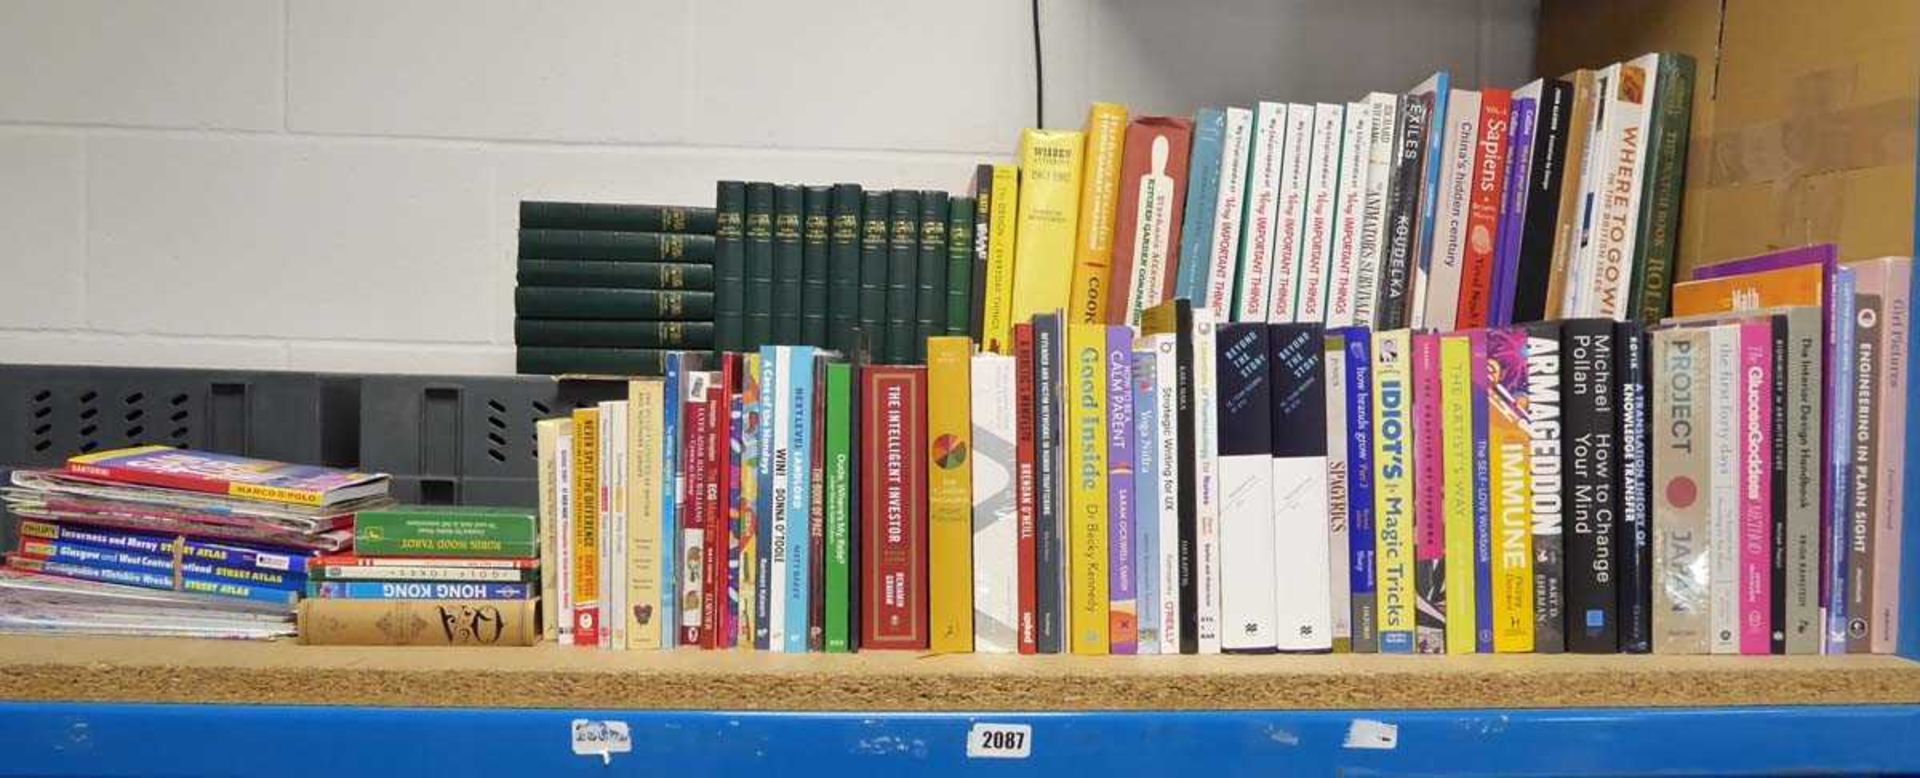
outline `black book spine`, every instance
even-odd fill
[[[886,325],[888,319],[888,283],[890,231],[890,192],[864,192],[863,197],[859,264],[857,324],[869,354],[883,361],[887,352]]]
[[[665,356],[671,350],[659,349],[595,348],[575,347],[523,346],[516,349],[516,373],[538,375],[587,374],[596,375],[638,375],[657,376],[663,374]]]
[[[667,233],[598,231],[522,228],[518,234],[518,257],[525,259],[555,259],[625,261],[710,262],[715,260],[717,235],[694,235]]]
[[[1274,407],[1274,382],[1269,375],[1271,340],[1265,322],[1235,322],[1220,325],[1215,332],[1214,352],[1216,356],[1218,389],[1214,405],[1217,410],[1217,452],[1223,474],[1233,472],[1233,465],[1256,460],[1259,467],[1270,474],[1274,452],[1274,419],[1277,414]],[[1277,649],[1274,634],[1277,611],[1251,611],[1223,606],[1221,614],[1222,651],[1237,653],[1272,653]],[[1249,500],[1251,511],[1222,510],[1220,527],[1223,538],[1254,529],[1245,520],[1254,519],[1268,525],[1258,530],[1272,537],[1272,503],[1262,495]],[[1222,598],[1229,606],[1238,595],[1229,588]],[[1291,343],[1291,333],[1279,333]],[[1322,419],[1326,403],[1319,405]]]
[[[715,324],[703,322],[517,319],[514,325],[516,346],[559,346],[582,347],[708,349],[713,347]]]
[[[747,186],[743,181],[720,181],[717,185],[714,259],[715,301],[715,347],[722,351],[738,351],[745,348],[745,254],[744,235]]]
[[[1564,486],[1561,324],[1538,322],[1526,325],[1527,337],[1529,452],[1536,653],[1563,653],[1566,649],[1565,625],[1566,605],[1563,529],[1563,490]]]
[[[1637,323],[1625,322],[1614,324],[1619,445],[1619,478],[1617,487],[1621,508],[1616,527],[1617,547],[1618,628],[1620,650],[1630,653],[1649,653],[1652,648],[1651,610],[1652,606],[1651,559],[1652,519],[1649,486],[1651,480],[1649,367],[1647,335]]]
[[[774,264],[773,232],[774,190],[772,183],[754,182],[747,185],[745,231],[745,306],[742,350],[755,350],[772,342],[772,324]]]
[[[1619,650],[1618,577],[1622,570],[1616,522],[1622,508],[1619,492],[1621,459],[1615,323],[1600,318],[1564,321],[1562,350],[1563,428],[1565,463],[1564,500],[1566,525],[1565,554],[1567,621],[1566,632],[1567,651],[1578,653],[1614,653]]]
[[[713,317],[713,293],[669,290],[574,287],[517,287],[515,291],[516,314],[519,318],[692,321],[711,321]]]
[[[946,231],[950,208],[948,192],[926,191],[921,193],[920,242],[917,255],[913,355],[913,363],[925,363],[926,339],[945,332],[947,271],[949,249]]]
[[[1786,651],[1787,627],[1789,481],[1788,477],[1789,449],[1788,413],[1790,376],[1793,370],[1790,361],[1790,333],[1788,316],[1783,315],[1770,316],[1772,333],[1771,354],[1773,382],[1771,386],[1771,466],[1769,489],[1771,536],[1770,561],[1770,653],[1784,655]]]
[[[1526,202],[1516,275],[1513,315],[1516,322],[1538,321],[1545,318],[1548,288],[1560,197],[1567,165],[1566,152],[1573,86],[1566,81],[1550,80],[1545,83],[1539,100],[1531,167],[1533,174]]]
[[[1039,653],[1060,653],[1063,646],[1063,614],[1061,522],[1063,495],[1059,489],[1060,453],[1059,423],[1060,413],[1059,361],[1062,351],[1062,329],[1058,314],[1043,314],[1033,318],[1035,411],[1035,557],[1035,590],[1036,647]]]
[[[522,201],[520,205],[520,226],[524,229],[561,229],[680,233],[713,235],[717,227],[717,209],[660,205]]]
[[[972,249],[972,265],[968,295],[968,320],[967,333],[977,344],[984,344],[984,308],[986,284],[987,259],[990,239],[993,165],[981,164],[976,169],[973,187],[975,211],[973,220]]]
[[[802,345],[800,321],[803,293],[804,248],[802,244],[802,225],[804,217],[804,191],[799,185],[779,185],[775,187],[773,284],[771,316],[771,343],[782,345]]]
[[[860,243],[862,190],[859,185],[841,183],[833,187],[830,213],[831,227],[828,270],[826,315],[828,346],[843,353],[851,353],[853,332],[858,323],[860,280]]]
[[[969,307],[974,255],[974,233],[975,201],[969,197],[953,197],[949,202],[944,313],[944,321],[935,328],[947,335],[969,335],[970,317]]]
[[[715,291],[713,265],[692,263],[528,259],[517,261],[517,286],[583,286],[644,289],[673,289],[697,291]],[[723,294],[716,297],[716,321],[725,316],[727,297]],[[731,285],[733,304],[738,305],[739,287],[737,283]]]
[[[1193,315],[1190,300],[1177,298],[1151,309],[1142,317],[1145,334],[1174,334],[1176,344],[1176,400],[1178,468],[1179,474],[1177,522],[1178,605],[1180,624],[1180,653],[1198,654],[1198,584],[1196,564],[1198,521],[1198,458],[1195,412]]]
[[[830,209],[833,191],[828,186],[810,186],[804,190],[802,235],[803,251],[802,286],[800,313],[800,342],[818,347],[827,347],[829,280],[829,243],[831,230]]]
[[[1413,266],[1417,260],[1422,174],[1428,135],[1432,128],[1432,97],[1408,93],[1403,97],[1397,121],[1395,154],[1388,198],[1389,210],[1386,251],[1380,275],[1380,288],[1373,326],[1377,331],[1407,327],[1412,296]]]
[[[891,193],[889,228],[889,254],[887,274],[886,332],[887,349],[883,352],[885,361],[892,364],[915,364],[915,332],[920,232],[920,194],[914,191],[896,190]]]

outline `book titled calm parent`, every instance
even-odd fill
[[[557,318],[696,321],[713,319],[713,293],[707,292],[591,287],[520,287],[515,290],[516,313],[523,318]]]

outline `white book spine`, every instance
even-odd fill
[[[1232,302],[1243,212],[1248,160],[1252,141],[1252,112],[1246,109],[1225,108],[1225,129],[1207,284],[1205,298],[1200,305],[1227,312]]]
[[[1158,454],[1156,458],[1158,488],[1159,575],[1160,617],[1159,654],[1178,654],[1181,636],[1179,610],[1179,481],[1180,475],[1177,358],[1177,338],[1170,334],[1161,334],[1151,338],[1155,359],[1155,383]]]
[[[1014,653],[1018,647],[1018,523],[1015,497],[1016,435],[1015,359],[1009,355],[974,354],[970,367],[973,455],[971,461],[972,488],[974,647],[980,653]]]
[[[556,606],[558,610],[557,623],[560,645],[570,645],[574,618],[574,553],[572,539],[575,527],[573,499],[574,495],[573,483],[574,467],[573,463],[574,435],[570,428],[557,437],[555,449],[553,494],[556,510],[556,558],[559,581]]]
[[[1441,159],[1441,176],[1435,216],[1435,231],[1422,316],[1413,326],[1451,330],[1455,324],[1464,253],[1474,157],[1478,131],[1481,96],[1478,91],[1451,90],[1445,123]]]
[[[1569,317],[1590,316],[1591,296],[1589,292],[1596,260],[1597,238],[1596,222],[1600,196],[1603,191],[1603,171],[1606,160],[1611,158],[1610,128],[1613,109],[1609,96],[1613,92],[1620,73],[1620,67],[1617,63],[1595,72],[1595,109],[1592,114],[1589,141],[1583,152],[1580,181],[1581,191],[1578,202],[1579,215],[1574,227],[1577,240],[1563,292],[1563,313]]]
[[[1216,355],[1215,350],[1216,314],[1210,309],[1194,308],[1193,370],[1197,471],[1196,525],[1197,638],[1201,654],[1217,654],[1221,652],[1220,620],[1221,596],[1220,535],[1220,485],[1218,463]]]
[[[773,361],[772,384],[761,386],[762,403],[766,409],[760,423],[772,425],[771,450],[761,451],[761,456],[771,458],[770,483],[759,486],[769,490],[769,542],[770,568],[767,574],[770,582],[766,621],[768,651],[785,652],[787,622],[785,584],[788,579],[788,551],[793,540],[789,524],[790,474],[788,470],[791,452],[791,403],[785,392],[791,378],[791,349],[777,347],[763,353],[763,359]]]
[[[1710,468],[1708,553],[1709,565],[1709,621],[1711,628],[1710,652],[1716,654],[1740,654],[1739,552],[1740,506],[1738,483],[1738,434],[1740,326],[1736,324],[1713,326],[1710,334],[1709,389],[1709,437],[1712,456]]]
[[[611,492],[612,482],[612,443],[610,435],[613,419],[617,414],[612,408],[612,402],[601,402],[598,407],[599,422],[596,428],[599,457],[596,462],[598,493],[597,507],[599,532],[596,537],[599,575],[597,581],[597,602],[600,608],[600,624],[597,633],[597,647],[604,649],[611,646],[611,630],[609,626],[611,610],[611,595],[614,572],[610,526],[613,520]]]
[[[1275,524],[1275,571],[1282,586],[1278,607],[1280,651],[1314,651],[1330,649],[1332,638],[1328,549],[1329,545],[1327,464],[1325,456],[1273,458]]]
[[[607,580],[604,618],[605,632],[610,633],[608,647],[625,650],[627,643],[627,595],[630,578],[628,555],[628,485],[626,476],[628,469],[628,403],[624,401],[602,402],[604,425],[609,448],[605,449],[609,482],[606,492],[609,499],[609,522],[604,533],[608,537],[610,563],[602,577]]]
[[[1253,143],[1246,186],[1245,211],[1236,285],[1232,310],[1232,321],[1263,322],[1267,319],[1270,294],[1269,283],[1278,281],[1272,271],[1272,256],[1278,200],[1279,174],[1285,139],[1285,104],[1261,101],[1255,111]]]
[[[1327,457],[1327,507],[1330,622],[1330,638],[1336,642],[1351,640],[1351,579],[1344,561],[1350,557],[1349,525],[1350,467],[1347,452],[1347,391],[1345,339],[1341,336],[1328,336],[1324,352],[1324,375],[1326,391]],[[1344,560],[1336,566],[1332,560]]]
[[[1337,191],[1344,126],[1344,105],[1321,103],[1315,107],[1311,165],[1308,188],[1308,197],[1303,258],[1299,275],[1299,301],[1295,308],[1295,322],[1321,322],[1325,320],[1330,266],[1333,258]]]
[[[1590,315],[1625,320],[1634,276],[1634,252],[1646,169],[1652,157],[1649,134],[1658,73],[1658,54],[1648,54],[1620,65],[1620,76],[1605,99],[1609,106],[1608,150],[1601,173],[1603,180],[1596,210],[1594,261],[1587,291]]]
[[[1372,116],[1370,106],[1365,102],[1353,102],[1346,105],[1336,200],[1337,206],[1327,302],[1327,326],[1351,326],[1358,323],[1360,244],[1365,213],[1365,186],[1368,155],[1371,149]]]
[[[1387,204],[1393,172],[1396,124],[1399,107],[1399,96],[1387,93],[1371,93],[1366,102],[1370,116],[1366,163],[1364,174],[1363,210],[1355,279],[1356,298],[1354,308],[1354,324],[1371,327],[1376,323],[1381,278],[1380,274],[1387,246],[1388,223]]]
[[[1268,322],[1287,323],[1295,321],[1303,253],[1304,225],[1306,218],[1313,132],[1314,105],[1290,103],[1287,107],[1285,148],[1281,168],[1278,212],[1272,264],[1274,276],[1269,303]]]

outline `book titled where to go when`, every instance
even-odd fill
[[[238,498],[302,506],[323,507],[386,494],[389,476],[308,465],[300,465],[208,452],[183,450],[161,445],[149,445],[91,453],[69,458],[65,469],[71,475],[103,481],[225,495]]]

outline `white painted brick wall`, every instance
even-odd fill
[[[392,372],[510,373],[513,233],[521,198],[708,203],[714,180],[727,177],[961,190],[975,162],[1008,157],[1034,110],[1032,36],[1027,2],[645,0],[0,0],[0,361]],[[1042,12],[1048,125],[1076,126],[1090,99],[1119,100],[1144,111],[1189,113],[1197,105],[1271,98],[1324,101],[1409,85],[1439,67],[1470,83],[1515,85],[1530,73],[1535,0],[1205,0],[1046,0]]]

